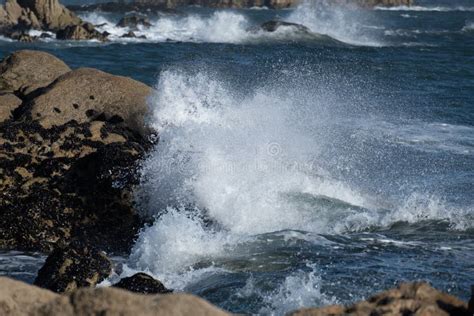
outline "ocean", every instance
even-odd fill
[[[160,142],[141,164],[141,184],[134,193],[141,214],[154,222],[143,228],[130,254],[115,257],[122,267],[104,286],[140,270],[152,274],[168,287],[198,295],[223,308],[236,313],[280,315],[300,307],[351,303],[404,281],[425,280],[444,291],[467,300],[474,273],[474,3],[470,1],[420,1],[413,7],[377,8],[373,10],[330,8],[307,1],[293,10],[220,10],[192,7],[172,13],[151,13],[152,27],[135,32],[148,39],[124,39],[119,37],[128,30],[113,26],[122,16],[102,12],[80,13],[81,17],[113,35],[110,42],[67,42],[48,39],[34,43],[19,43],[0,38],[0,58],[20,49],[38,49],[52,53],[72,67],[91,67],[140,80],[156,88],[149,101],[150,113],[146,122],[160,131]],[[4,252],[0,253],[0,274],[31,282],[46,258],[42,253]],[[278,19],[308,26],[310,33],[288,26],[269,34],[257,28],[262,22]]]

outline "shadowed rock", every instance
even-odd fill
[[[151,24],[150,20],[146,17],[135,15],[130,15],[122,18],[117,24],[118,27],[127,27],[134,30],[138,29],[138,26],[150,27],[152,25]]]
[[[172,292],[172,290],[167,289],[161,282],[148,275],[144,273],[137,273],[132,276],[121,279],[118,283],[113,285],[115,287],[125,289],[129,291],[138,293],[147,294],[164,294]]]
[[[112,273],[112,263],[103,252],[88,244],[76,241],[64,248],[57,248],[49,255],[44,265],[39,271],[34,283],[36,285],[58,293],[69,292],[81,287],[94,287]]]

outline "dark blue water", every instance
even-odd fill
[[[169,287],[195,293],[232,312],[278,314],[303,306],[353,302],[405,280],[426,280],[443,290],[467,300],[474,270],[474,3],[470,1],[446,2],[420,1],[418,8],[368,11],[321,8],[307,4],[295,10],[261,10],[221,11],[193,8],[171,15],[153,14],[153,28],[139,31],[148,40],[123,40],[118,37],[127,30],[112,26],[121,17],[104,13],[84,14],[84,18],[98,24],[108,22],[103,28],[113,34],[110,43],[48,41],[28,44],[0,40],[0,58],[18,49],[40,49],[53,53],[74,68],[87,66],[135,78],[155,87],[148,123],[162,130],[163,141],[143,164],[143,183],[136,196],[144,216],[156,216],[155,224],[144,231],[126,262],[123,276],[140,269],[156,275]],[[37,259],[11,254],[2,258],[2,273],[31,281]],[[309,26],[313,34],[302,34],[290,27],[271,35],[249,29],[275,17]]]

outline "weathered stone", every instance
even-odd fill
[[[0,64],[0,92],[14,92],[20,95],[26,95],[35,90],[46,86],[60,76],[70,71],[70,69],[64,62],[52,55],[41,51],[23,50],[14,53],[4,59]]]
[[[129,291],[138,293],[147,294],[164,294],[172,292],[172,290],[167,289],[161,282],[148,275],[144,273],[137,273],[132,276],[121,279],[117,284],[113,285],[115,287],[125,289]]]
[[[12,117],[12,112],[21,105],[22,101],[17,97],[13,94],[3,94],[5,95],[0,95],[0,123]]]
[[[73,13],[60,4],[58,0],[17,0],[19,5],[23,8],[29,9],[35,16],[41,25],[42,29],[51,30],[58,30],[68,26],[78,24],[82,21]]]
[[[57,32],[56,39],[65,40],[92,40],[107,41],[108,34],[102,33],[96,30],[92,24],[88,23],[85,23],[81,25],[74,25],[68,26],[61,30]]]
[[[70,72],[62,76],[49,86],[44,93],[32,100],[30,112],[33,119],[38,120],[43,127],[48,128],[62,125],[73,119],[80,123],[96,120],[112,120],[123,123],[130,128],[141,133],[145,133],[144,117],[148,109],[146,101],[152,90],[144,84],[129,78],[111,75],[95,69],[82,68]],[[72,105],[78,104],[77,108]]]
[[[150,21],[147,17],[135,15],[124,16],[118,23],[117,26],[120,27],[127,27],[133,29],[138,29],[138,26],[150,27],[151,26],[151,22]]]
[[[148,316],[182,316],[186,315],[201,316],[223,316],[229,314],[201,299],[192,295],[184,294],[152,295],[141,295],[114,288],[82,289],[67,294],[61,295],[0,276],[0,314],[7,316],[64,316],[87,315],[112,315],[133,316],[137,315]]]
[[[441,292],[433,288],[426,283],[419,283],[406,283],[402,284],[397,288],[386,291],[369,298],[367,301],[363,301],[347,307],[339,306],[334,306],[319,308],[309,308],[303,309],[290,313],[291,316],[326,316],[331,315],[335,316],[350,315],[359,316],[382,315],[401,315],[434,316],[470,316],[467,304],[452,296]]]
[[[82,287],[94,287],[100,282],[109,277],[112,272],[113,265],[104,252],[100,251],[93,246],[79,241],[75,241],[64,248],[56,248],[48,257],[45,263],[38,273],[37,277],[34,282],[35,285],[45,288],[57,293],[70,292]]]

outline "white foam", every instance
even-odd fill
[[[441,12],[464,11],[468,11],[470,12],[474,11],[474,7],[454,6],[450,7],[442,6],[419,6],[416,5],[412,6],[406,6],[384,7],[378,7],[374,8],[377,10],[392,11],[420,11]]]
[[[473,32],[474,30],[474,22],[466,22],[466,24],[462,29],[463,32]]]

